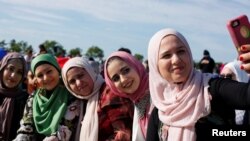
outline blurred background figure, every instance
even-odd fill
[[[199,65],[199,70],[200,68],[201,72],[206,73],[213,73],[213,71],[215,67],[215,63],[214,59],[210,56],[210,54],[208,50],[204,50],[203,54],[203,58],[200,60]]]
[[[0,61],[1,61],[3,57],[7,54],[7,52],[4,48],[0,48]]]

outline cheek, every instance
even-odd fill
[[[19,84],[22,78],[21,74],[20,76],[19,74],[17,77],[17,82],[19,82]]]
[[[135,79],[137,83],[136,86],[136,90],[138,88],[141,82],[140,83],[140,78],[138,74],[136,72],[135,76],[136,75]]]
[[[38,85],[40,85],[41,87],[43,80],[39,78],[35,79],[37,80]]]
[[[164,60],[158,62],[158,70],[161,76],[163,76],[163,77],[169,73],[168,71],[169,69],[170,64],[169,61],[162,61]]]
[[[121,91],[123,89],[120,87],[120,83],[118,82],[114,82],[114,86],[119,90]]]
[[[74,91],[75,90],[75,86],[76,85],[72,84],[68,86],[70,87],[69,88]]]
[[[3,80],[5,80],[8,76],[8,74],[5,70],[3,73]]]

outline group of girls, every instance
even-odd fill
[[[202,129],[207,128],[207,125],[234,125],[234,109],[247,109],[250,103],[248,99],[242,97],[247,97],[248,91],[248,84],[218,78],[214,75],[210,74],[204,74],[194,69],[191,50],[188,43],[183,35],[177,31],[172,29],[163,29],[154,34],[149,43],[148,52],[149,74],[146,70],[142,63],[130,54],[123,51],[117,51],[111,54],[107,59],[104,66],[104,78],[98,73],[94,69],[86,58],[79,57],[75,57],[68,60],[61,69],[55,57],[50,54],[41,54],[34,58],[31,63],[31,71],[35,78],[38,86],[30,95],[21,89],[21,85],[24,78],[25,70],[25,62],[21,54],[17,53],[8,53],[2,60],[0,66],[0,117],[1,126],[0,131],[0,140],[31,141],[35,140],[40,141],[80,141],[146,141],[159,140],[163,141],[167,140],[182,141],[202,140]],[[242,64],[246,72],[250,70],[247,62],[250,58],[248,52],[241,56],[245,59]],[[233,95],[231,91],[236,91],[241,87],[240,96]],[[231,86],[230,90],[224,91],[222,88]],[[245,45],[243,49],[250,50],[250,46]],[[217,120],[209,120],[212,118],[218,116]],[[238,85],[231,87],[235,83]]]

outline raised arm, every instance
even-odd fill
[[[248,83],[238,82],[233,80],[221,78],[212,78],[209,83],[210,85],[210,86],[209,90],[213,98],[219,97],[222,99],[229,105],[236,109],[244,109],[249,110],[250,108],[250,83]]]

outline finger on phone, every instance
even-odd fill
[[[242,45],[240,48],[240,51],[243,52],[249,52],[250,50],[250,44],[244,44],[246,45]]]
[[[249,62],[247,63],[242,63],[241,65],[241,69],[244,70],[249,74],[250,74],[250,63]]]

